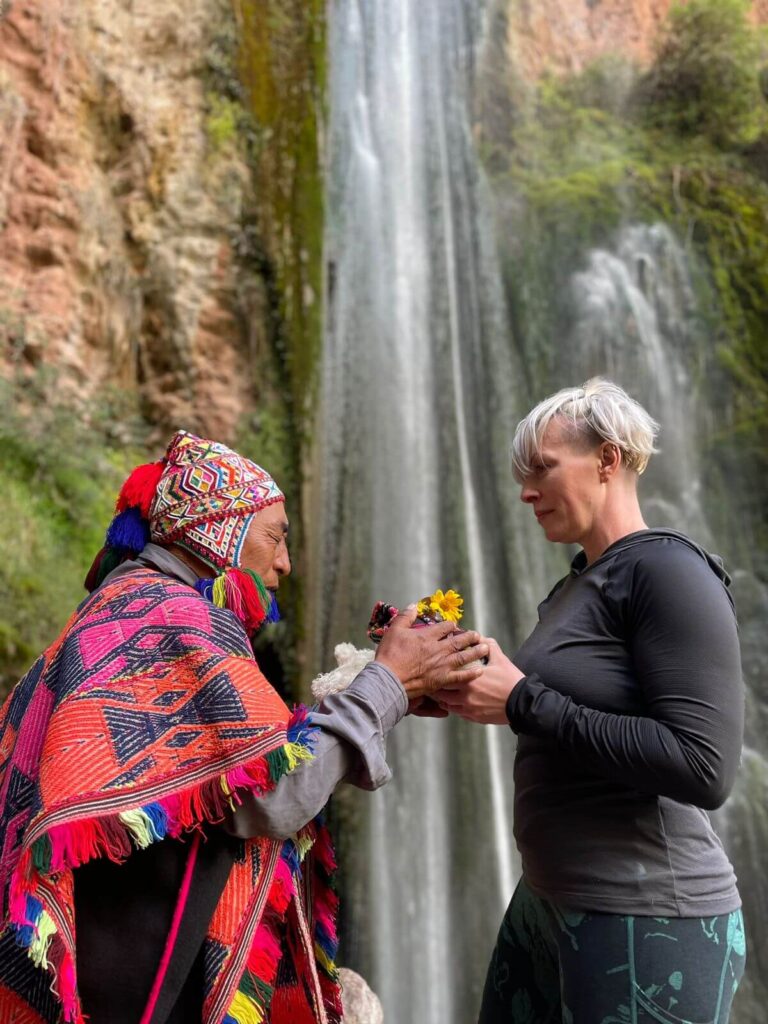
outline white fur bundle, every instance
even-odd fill
[[[375,652],[371,649],[356,649],[352,643],[342,643],[335,646],[334,653],[338,667],[326,673],[318,675],[311,684],[311,691],[314,698],[319,704],[326,696],[346,689],[352,681],[367,664],[373,660]]]

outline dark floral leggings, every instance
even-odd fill
[[[573,912],[535,896],[521,879],[503,920],[486,979],[479,1024],[706,1024],[727,1024],[734,993],[744,972],[746,948],[741,910],[711,918],[661,918]]]

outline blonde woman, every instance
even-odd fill
[[[508,725],[518,736],[515,770],[515,836],[522,859],[522,877],[503,920],[487,976],[480,1015],[480,1024],[627,1024],[693,1021],[725,1023],[745,964],[745,940],[735,875],[705,811],[720,807],[730,792],[739,762],[743,728],[743,692],[736,619],[721,561],[679,532],[647,527],[638,500],[637,483],[653,452],[658,427],[646,411],[614,383],[594,378],[581,387],[562,390],[539,404],[517,427],[512,459],[522,496],[549,542],[581,545],[570,569],[539,606],[539,623],[510,660],[492,640],[490,662],[480,677],[465,686],[438,692],[440,706],[473,722]]]

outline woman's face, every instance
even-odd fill
[[[547,429],[542,440],[541,458],[534,460],[531,473],[522,481],[521,500],[530,505],[548,541],[563,543],[582,543],[589,534],[601,509],[606,490],[601,485],[601,446],[589,447],[573,442],[568,432],[554,419]]]

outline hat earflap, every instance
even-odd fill
[[[229,609],[240,620],[250,637],[268,623],[279,621],[280,615],[275,597],[267,588],[259,575],[250,569],[230,568],[213,578],[209,577],[198,579],[194,586],[196,590],[218,607]]]

